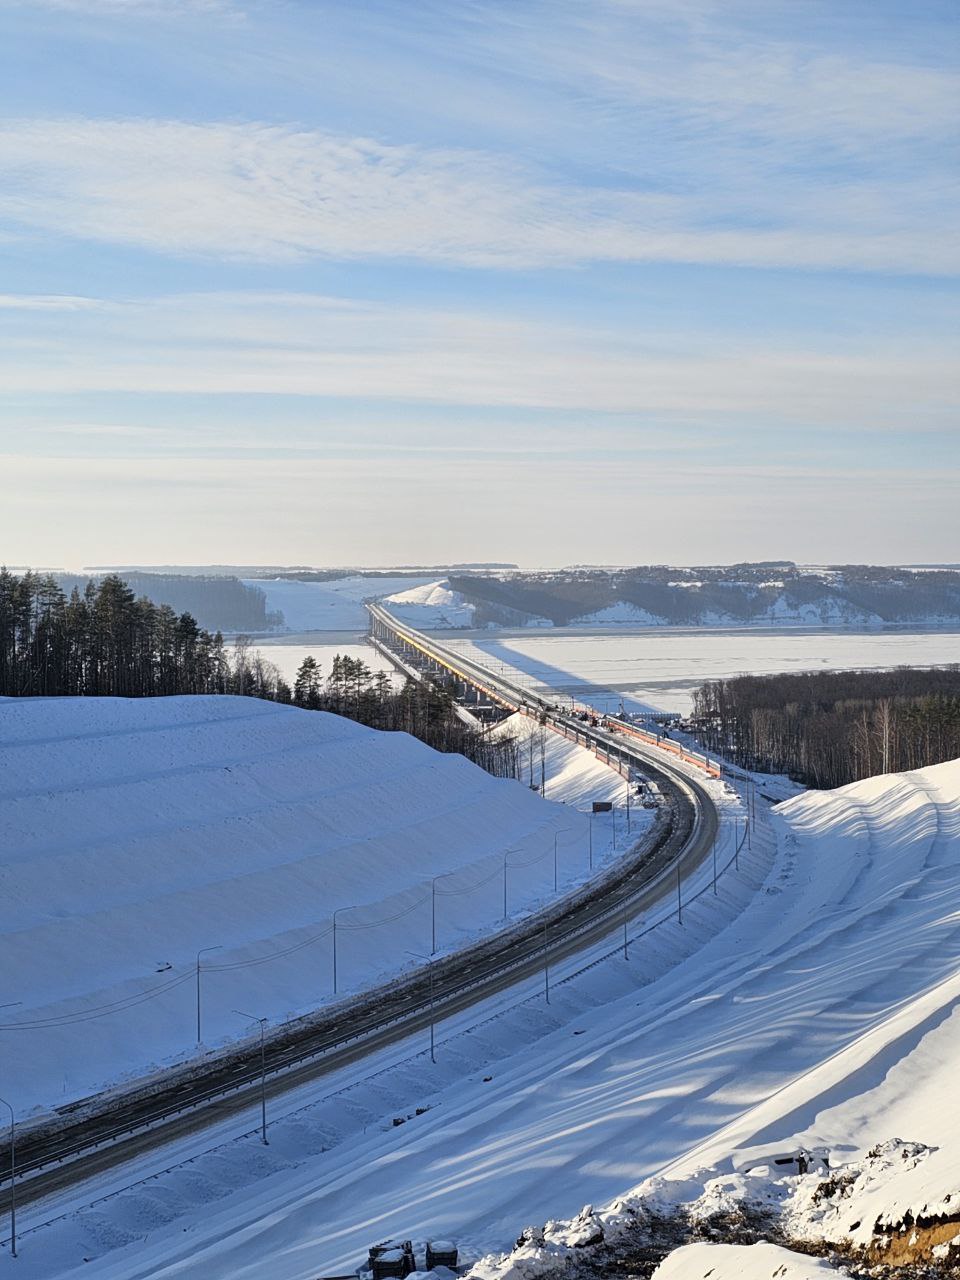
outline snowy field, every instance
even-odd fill
[[[366,631],[369,618],[362,601],[431,584],[435,580],[428,577],[372,577],[352,576],[335,580],[306,582],[282,579],[243,579],[246,585],[258,588],[266,594],[266,610],[283,612],[285,630],[293,632],[319,630],[348,631]]]
[[[334,658],[338,655],[364,662],[374,674],[384,670],[390,675],[392,686],[399,688],[405,679],[373,646],[364,642],[362,633],[346,631],[342,632],[305,634],[298,637],[259,639],[252,642],[251,648],[259,651],[265,659],[275,664],[292,688],[297,672],[305,657],[313,656],[320,668],[321,677],[324,682],[331,674]]]
[[[441,1025],[435,1067],[416,1042],[366,1065],[363,1077],[277,1101],[270,1149],[258,1146],[251,1113],[246,1136],[204,1134],[180,1152],[184,1164],[143,1164],[145,1184],[123,1190],[115,1177],[83,1192],[111,1197],[41,1228],[42,1206],[26,1212],[19,1276],[218,1280],[306,1280],[349,1271],[372,1241],[388,1235],[455,1237],[468,1258],[509,1246],[522,1226],[576,1215],[586,1201],[612,1235],[630,1203],[714,1209],[743,1195],[772,1196],[795,1227],[828,1235],[877,1213],[936,1205],[960,1186],[960,1121],[955,1106],[955,1063],[960,1055],[960,855],[960,762],[908,775],[869,780],[831,793],[804,793],[771,812],[762,805],[749,852],[694,904],[685,906],[682,925],[659,911],[657,927],[631,943],[629,959],[616,954],[564,982],[557,973],[548,1006],[533,983],[524,998],[475,1026]],[[852,1161],[863,1203],[813,1198],[821,1175],[777,1180],[733,1173],[731,1153],[761,1144],[788,1145],[797,1138],[831,1147],[833,1162]],[[894,1137],[941,1147],[928,1157],[863,1160],[870,1147]],[[716,1254],[715,1275],[766,1275],[767,1254]],[[491,1254],[480,1266],[489,1277],[536,1276],[531,1260]],[[712,1264],[679,1257],[667,1277],[701,1276]],[[798,1259],[783,1276],[821,1275],[818,1265]],[[555,1250],[562,1255],[569,1232],[558,1227]]]
[[[437,633],[444,644],[509,675],[517,672],[532,691],[553,690],[613,712],[622,698],[626,710],[689,713],[693,689],[705,681],[746,673],[754,675],[820,669],[889,668],[901,665],[931,666],[960,663],[960,633],[940,631],[873,631],[869,632],[735,629],[658,629],[611,633],[556,629],[543,633],[524,631]]]
[[[196,1052],[196,953],[203,947],[203,1043],[209,1047],[248,1035],[249,1027],[231,1011],[250,1008],[275,1023],[332,1000],[333,910],[340,909],[337,950],[340,997],[410,964],[404,949],[431,949],[431,878],[438,876],[437,942],[442,951],[501,923],[501,867],[508,856],[511,917],[553,894],[554,833],[559,833],[561,884],[579,883],[587,874],[588,818],[513,781],[494,779],[458,755],[439,755],[407,735],[378,733],[341,718],[250,699],[187,697],[160,699],[28,699],[0,703],[0,970],[5,976],[0,1003],[19,1002],[0,1016],[3,1052],[2,1093],[23,1117]],[[601,859],[610,836],[597,829],[596,852]],[[616,776],[593,761],[605,781]]]

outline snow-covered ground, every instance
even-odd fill
[[[436,1067],[414,1043],[406,1060],[381,1061],[331,1095],[291,1100],[267,1150],[252,1135],[230,1142],[224,1134],[215,1154],[183,1153],[192,1163],[165,1172],[102,1203],[24,1237],[18,1275],[174,1278],[293,1280],[346,1272],[374,1240],[390,1234],[455,1237],[468,1255],[509,1246],[524,1225],[571,1217],[588,1201],[610,1235],[647,1205],[715,1211],[748,1195],[777,1209],[798,1233],[868,1232],[875,1216],[940,1205],[960,1190],[960,1120],[953,1102],[960,1041],[960,855],[960,761],[908,775],[871,780],[831,793],[804,793],[770,813],[761,807],[751,844],[712,894],[707,867],[703,897],[684,908],[682,925],[661,910],[656,928],[631,943],[629,959],[614,955],[552,987],[549,1006],[531,983],[525,1002],[493,1010],[488,1022],[441,1026]],[[849,1160],[862,1183],[850,1197],[814,1197],[823,1175],[787,1178],[733,1172],[732,1153],[767,1143],[777,1149],[799,1141],[830,1146],[834,1164]],[[773,1275],[783,1262],[767,1252],[722,1254],[702,1265],[703,1246],[669,1264],[667,1280],[704,1275]],[[532,1276],[544,1268],[505,1253],[479,1265],[483,1276]],[[887,1168],[865,1152],[894,1136],[940,1148],[934,1155],[896,1148]],[[788,1257],[785,1277],[822,1275],[817,1263]],[[559,1229],[543,1263],[555,1263],[569,1249],[569,1231]],[[40,1222],[40,1206],[26,1212],[25,1229]]]
[[[364,643],[357,632],[345,632],[333,639],[329,633],[315,633],[317,642],[309,635],[303,636],[300,643],[274,639],[258,639],[250,646],[262,654],[263,658],[276,665],[281,674],[292,687],[299,667],[307,656],[313,656],[320,669],[321,678],[324,682],[331,674],[334,658],[338,655],[361,661],[375,674],[381,671],[388,673],[394,688],[401,687],[405,679],[389,661],[370,644]]]
[[[397,618],[416,628],[466,628],[473,624],[475,606],[466,602],[462,594],[452,590],[446,580],[420,585],[389,596],[383,601],[384,605]]]
[[[203,1042],[214,1046],[249,1033],[234,1009],[246,1009],[277,1022],[332,1000],[333,912],[337,909],[338,994],[343,996],[409,964],[405,949],[431,948],[431,878],[438,876],[437,942],[444,950],[499,924],[503,910],[499,869],[508,850],[511,915],[553,893],[554,833],[560,832],[562,883],[577,883],[587,875],[588,818],[510,781],[494,779],[459,756],[437,754],[407,735],[378,733],[341,718],[249,699],[183,696],[163,699],[24,699],[0,703],[0,1004],[18,1003],[1,1014],[2,1093],[23,1117],[196,1052],[195,957],[202,948]],[[609,840],[597,830],[597,854]]]
[[[436,580],[428,576],[418,578],[413,576],[379,577],[352,576],[328,581],[306,581],[282,579],[243,579],[246,585],[258,588],[266,594],[266,610],[283,612],[285,630],[292,632],[319,630],[367,630],[368,617],[362,601],[412,589],[432,583]]]
[[[626,711],[660,711],[686,714],[692,707],[692,690],[704,681],[742,674],[760,674],[825,669],[884,669],[901,665],[932,666],[960,662],[960,635],[954,632],[889,631],[883,632],[779,631],[662,628],[597,634],[557,629],[546,633],[516,632],[475,632],[465,636],[443,634],[443,643],[505,674],[518,675],[535,692],[548,688],[614,712],[622,698]]]

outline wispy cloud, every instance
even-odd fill
[[[89,310],[108,310],[113,304],[104,300],[77,296],[59,295],[26,294],[20,295],[0,294],[0,309],[5,310],[38,311],[64,311],[69,312]]]
[[[815,199],[802,188],[791,202],[757,196],[752,212],[743,207],[743,195],[721,191],[703,194],[589,186],[553,179],[498,156],[466,150],[397,145],[264,124],[186,124],[173,121],[34,120],[7,123],[0,131],[0,216],[8,225],[168,253],[279,261],[315,256],[347,259],[390,258],[510,268],[612,261],[662,261],[846,267],[885,271],[950,272],[960,269],[960,241],[924,199],[909,201],[899,188],[836,184]]]
[[[325,297],[236,293],[182,295],[69,315],[39,311],[10,329],[0,349],[0,390],[10,394],[95,392],[271,395],[505,408],[570,410],[687,417],[727,430],[730,424],[763,419],[772,431],[801,423],[896,427],[906,420],[932,430],[952,424],[958,377],[952,348],[925,341],[908,344],[901,337],[864,345],[831,337],[788,344],[656,330],[620,332],[609,328],[535,321],[449,309],[338,301]]]
[[[0,10],[31,10],[43,9],[77,13],[82,15],[115,17],[144,15],[169,17],[185,13],[233,13],[237,11],[233,0],[0,0]]]

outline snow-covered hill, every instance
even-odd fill
[[[582,1219],[551,1224],[545,1243],[526,1243],[511,1254],[488,1258],[478,1271],[487,1280],[512,1280],[550,1271],[578,1252],[577,1240],[590,1234],[609,1243],[656,1239],[664,1221],[722,1239],[724,1225],[765,1218],[789,1240],[861,1252],[870,1261],[960,1262],[960,1118],[955,1103],[960,1030],[960,760],[908,774],[877,777],[830,792],[806,792],[778,806],[779,869],[729,937],[725,962],[718,939],[701,957],[701,973],[686,988],[690,999],[682,1023],[658,1037],[658,1053],[674,1063],[674,1088],[698,1081],[690,1113],[677,1115],[671,1127],[678,1146],[701,1127],[692,1120],[712,1104],[715,1120],[732,1117],[652,1177],[591,1218],[588,1233]],[[657,1273],[664,1280],[725,1280],[744,1275],[802,1277],[817,1273],[817,1264],[764,1246],[740,1247],[702,1243],[678,1251]],[[829,1151],[829,1172],[814,1161],[808,1174],[776,1168],[771,1157],[800,1148]],[[646,1138],[661,1147],[665,1134],[651,1125]],[[709,971],[717,975],[710,996],[701,994]]]
[[[555,973],[548,1006],[541,989],[475,1028],[441,1026],[435,1067],[416,1040],[404,1061],[382,1060],[357,1077],[288,1101],[268,1151],[228,1133],[150,1168],[151,1181],[38,1231],[16,1266],[30,1280],[78,1273],[103,1279],[310,1280],[319,1274],[345,1274],[375,1240],[388,1235],[455,1237],[469,1258],[494,1250],[473,1272],[490,1280],[529,1280],[574,1259],[604,1276],[604,1245],[649,1245],[666,1220],[679,1238],[700,1227],[707,1239],[667,1262],[663,1280],[776,1276],[805,1280],[824,1274],[822,1264],[764,1246],[709,1243],[712,1222],[743,1223],[746,1209],[797,1236],[865,1243],[877,1225],[890,1229],[891,1248],[927,1243],[934,1262],[947,1256],[959,1223],[922,1238],[899,1225],[960,1204],[960,1125],[955,1104],[955,1064],[960,1057],[960,761],[907,775],[877,778],[830,793],[806,792],[770,813],[761,805],[750,851],[677,920],[658,908],[656,927],[631,943],[629,959],[614,955],[564,982]],[[830,1147],[833,1175],[786,1176],[768,1166],[737,1173],[733,1157],[748,1148],[787,1149],[799,1142]],[[553,1221],[520,1250],[509,1249],[522,1227]]]
[[[455,629],[472,627],[474,622],[475,606],[467,601],[461,593],[451,590],[447,582],[443,580],[419,586],[388,596],[382,603],[395,617],[416,628],[433,629]]]
[[[332,1000],[332,912],[338,909],[338,991],[342,995],[410,963],[404,948],[431,950],[431,877],[447,873],[437,919],[440,949],[500,923],[502,882],[493,875],[511,848],[510,912],[553,889],[554,830],[565,829],[564,848],[586,845],[586,819],[512,781],[497,781],[459,756],[438,754],[406,735],[374,732],[341,718],[245,698],[185,697],[160,699],[47,699],[3,701],[0,708],[0,1004],[19,1002],[2,1013],[3,1091],[20,1113],[68,1102],[101,1086],[196,1052],[196,963],[202,948],[202,1040],[211,1046],[249,1033],[237,1008],[279,1021]],[[585,856],[564,858],[564,877],[584,875]]]
[[[397,575],[393,577],[353,576],[318,581],[291,579],[245,579],[244,585],[258,589],[266,595],[266,609],[283,613],[284,630],[290,632],[313,631],[366,631],[369,619],[362,601],[429,583],[431,579]]]

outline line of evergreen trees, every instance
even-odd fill
[[[816,672],[765,676],[745,676],[703,684],[694,694],[694,719],[704,745],[743,766],[767,772],[784,773],[811,787],[830,788],[882,773],[912,770],[960,757],[960,666],[938,669],[899,668],[889,671]]]
[[[407,680],[400,690],[394,690],[389,675],[383,671],[375,673],[360,659],[336,654],[326,681],[315,659],[308,654],[297,672],[292,695],[294,704],[310,709],[324,710],[347,717],[376,729],[407,732],[437,750],[462,754],[496,777],[520,777],[520,745],[515,739],[495,739],[471,727],[457,717],[453,698],[446,689]]]
[[[262,588],[246,584],[235,576],[116,571],[115,576],[119,576],[138,596],[143,596],[158,604],[168,604],[176,613],[189,612],[202,627],[212,632],[218,629],[234,633],[262,633],[283,626],[283,615],[278,611],[268,611],[266,594]],[[75,586],[83,594],[92,576],[58,573],[53,576],[63,591],[69,595]]]
[[[112,574],[65,594],[53,576],[30,573],[16,575],[0,568],[0,696],[111,696],[134,697],[192,694],[230,694],[262,698],[342,715],[375,728],[408,732],[440,751],[459,752],[497,776],[518,776],[517,748],[511,743],[494,741],[457,719],[452,699],[443,691],[410,683],[397,692],[386,673],[373,674],[363,661],[338,655],[326,681],[312,656],[304,660],[292,690],[277,668],[240,636],[229,651],[220,632],[211,633],[198,626],[192,615],[138,596],[122,578]]]

